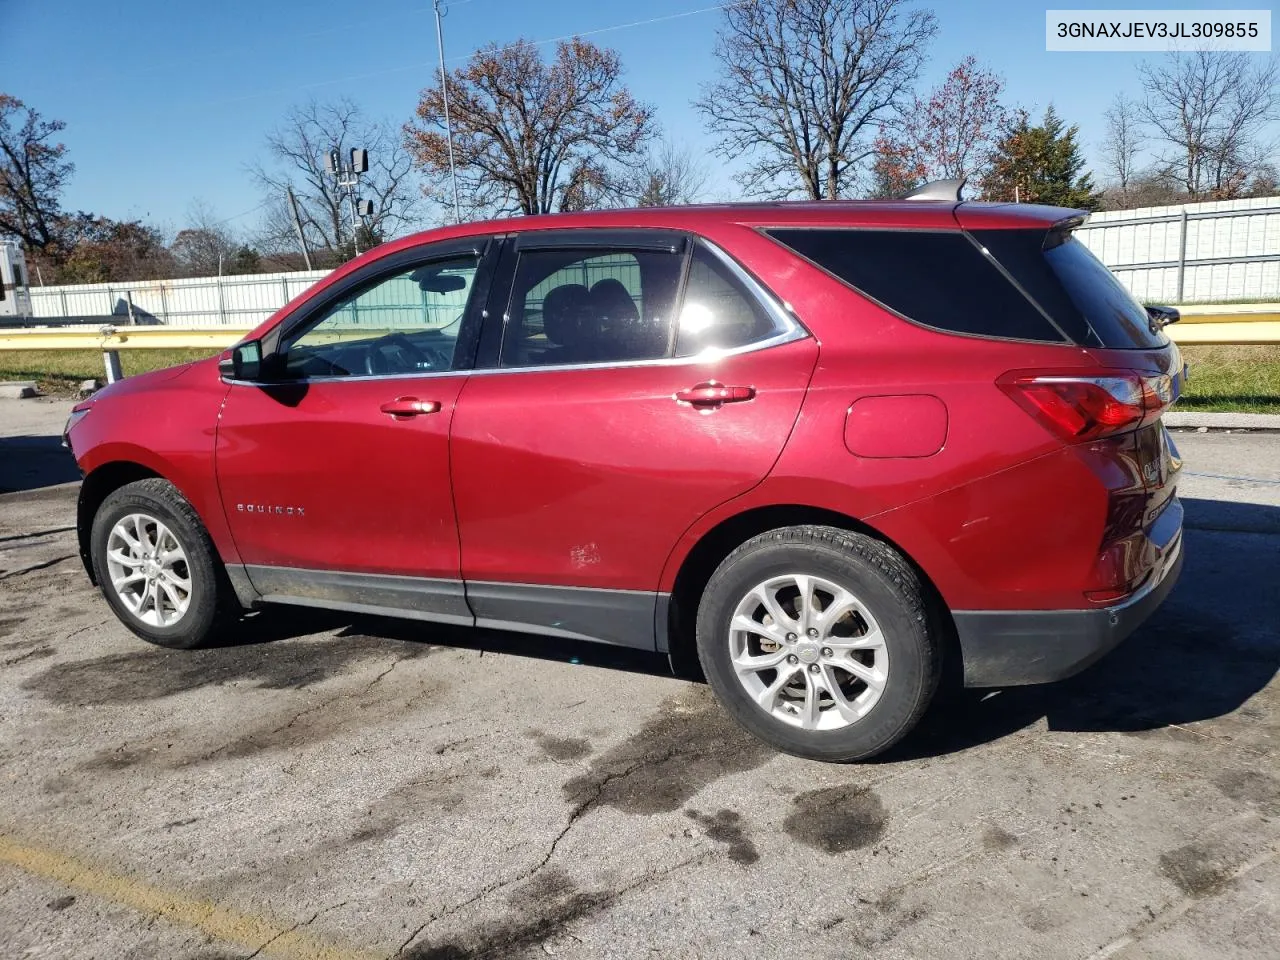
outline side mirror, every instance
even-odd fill
[[[259,341],[248,341],[231,348],[230,355],[219,360],[219,373],[225,379],[247,381],[253,381],[259,379],[262,373],[262,363],[261,346]]]
[[[1176,309],[1171,307],[1158,305],[1150,305],[1146,307],[1149,320],[1149,325],[1153,333],[1170,324],[1178,322],[1180,318],[1180,312]]]

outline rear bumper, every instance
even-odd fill
[[[1171,591],[1183,567],[1182,538],[1179,533],[1158,576],[1125,601],[1115,606],[1086,610],[1010,611],[956,611],[953,615],[957,627],[964,668],[964,682],[967,687],[1012,686],[1050,682],[1066,678],[1086,668],[1109,652],[1151,615]]]

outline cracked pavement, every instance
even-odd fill
[[[919,732],[879,763],[832,767],[778,755],[737,731],[702,686],[669,677],[663,658],[551,639],[280,607],[247,617],[218,648],[186,653],[148,647],[117,624],[80,569],[71,524],[76,491],[54,449],[67,404],[0,400],[0,490],[0,562],[0,942],[5,957],[218,959],[270,957],[358,958],[571,957],[771,958],[799,947],[811,958],[902,957],[1249,958],[1280,955],[1280,634],[1280,437],[1268,434],[1178,434],[1186,465],[1187,568],[1169,603],[1138,633],[1088,673],[1053,687],[960,694],[934,709]]]

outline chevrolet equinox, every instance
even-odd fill
[[[1056,207],[961,202],[928,189],[910,200],[735,205],[565,214],[446,227],[381,245],[316,284],[219,357],[121,380],[74,408],[65,436],[85,477],[78,501],[78,540],[87,571],[123,624],[148,642],[195,648],[259,603],[296,604],[583,639],[697,658],[722,706],[751,733],[784,752],[836,762],[866,758],[894,744],[916,724],[936,691],[946,656],[969,687],[1041,683],[1071,675],[1103,655],[1147,617],[1173,587],[1182,562],[1177,452],[1159,417],[1178,396],[1185,369],[1163,326],[1177,314],[1138,303],[1073,234],[1084,215]]]

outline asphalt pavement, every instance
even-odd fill
[[[1187,566],[1167,604],[1116,652],[1082,675],[1054,686],[959,694],[933,710],[918,733],[876,763],[837,767],[780,756],[738,732],[701,685],[669,677],[663,658],[560,640],[282,608],[252,614],[216,648],[184,654],[147,646],[120,626],[82,572],[74,543],[75,471],[56,442],[69,402],[0,400],[0,566],[0,956],[54,958],[323,958],[602,957],[1257,958],[1280,955],[1280,434],[1182,433]]]

